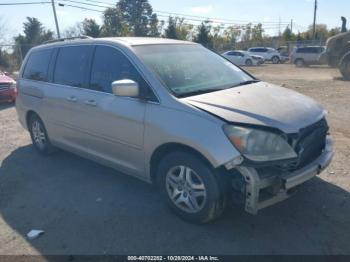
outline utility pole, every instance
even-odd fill
[[[52,4],[53,11],[55,22],[57,34],[58,38],[60,38],[60,34],[58,22],[56,13],[55,4],[54,0],[51,0]]]
[[[291,19],[291,27],[290,30],[291,28],[291,33],[293,33],[293,19]]]
[[[315,0],[314,7],[314,14],[313,29],[313,39],[315,39],[316,33],[316,21],[317,11],[318,5],[317,0]]]
[[[280,38],[281,36],[281,17],[279,17],[279,22],[278,26],[279,24],[278,28],[279,32],[278,33]]]

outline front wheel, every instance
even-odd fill
[[[275,64],[279,64],[280,62],[280,58],[276,56],[275,55],[272,59],[272,63]]]
[[[350,52],[346,53],[341,60],[340,65],[340,71],[344,78],[344,79],[349,81],[350,79]]]
[[[251,59],[247,59],[245,63],[247,67],[248,66],[252,66],[253,64],[253,63]]]
[[[184,152],[174,152],[164,157],[160,162],[157,175],[159,186],[163,196],[170,207],[174,212],[182,218],[188,221],[198,223],[208,223],[220,217],[226,206],[226,202],[225,191],[220,184],[219,178],[215,175],[214,170],[203,161],[190,153]]]

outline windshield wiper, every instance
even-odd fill
[[[214,89],[210,89],[198,90],[185,93],[176,95],[180,98],[192,96],[208,93],[213,92],[219,91],[224,89],[220,89],[216,88]]]
[[[255,83],[261,82],[261,80],[253,79],[255,80],[249,80],[242,82],[239,83],[232,87],[234,87],[240,86],[247,85]]]
[[[202,94],[214,92],[222,90],[229,89],[227,88],[211,88],[213,89],[209,89],[197,90],[185,93],[179,94],[178,93],[177,97],[181,98],[185,97],[194,96]],[[231,87],[230,88],[233,88],[239,86],[251,84],[261,82],[260,80],[254,79],[255,80],[250,80],[242,82],[239,83]]]

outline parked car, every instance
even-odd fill
[[[8,76],[1,72],[0,73],[0,102],[7,102],[11,103],[15,101],[16,99],[17,94],[16,81]]]
[[[240,66],[244,65],[249,66],[255,66],[260,65],[264,63],[264,60],[262,56],[252,55],[245,51],[241,51],[240,50],[236,51],[228,51],[222,54],[222,56],[223,56],[232,62],[236,65]]]
[[[256,47],[248,49],[248,52],[253,55],[258,55],[263,57],[265,61],[271,61],[273,64],[277,64],[285,61],[277,50],[272,48],[260,47]]]
[[[277,50],[280,54],[281,58],[281,62],[284,63],[288,61],[290,57],[289,48],[286,46],[279,46],[281,47],[277,48]]]
[[[290,60],[294,64],[298,67],[301,67],[309,65],[317,65],[322,64],[320,60],[321,56],[325,51],[326,50],[324,47],[314,46],[310,46],[306,47],[300,47],[293,50]]]
[[[35,147],[40,154],[49,154],[59,148],[75,153],[139,178],[150,183],[157,184],[164,199],[179,216],[190,221],[201,223],[212,221],[221,215],[231,197],[243,204],[247,212],[255,214],[262,209],[290,197],[298,186],[317,175],[329,165],[333,156],[333,151],[324,109],[312,99],[289,89],[262,82],[215,53],[195,43],[159,38],[102,38],[96,39],[63,41],[43,45],[31,49],[24,60],[17,83],[19,91],[16,106],[20,122],[29,132]]]

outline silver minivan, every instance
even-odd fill
[[[291,63],[295,64],[297,67],[301,67],[309,65],[320,65],[322,61],[320,61],[320,59],[322,55],[326,51],[325,47],[313,46],[309,47],[299,47],[294,49],[290,57]]]
[[[167,203],[181,217],[192,222],[205,223],[218,218],[231,201],[242,204],[247,212],[254,214],[266,207],[288,198],[295,192],[297,187],[318,174],[328,166],[333,156],[333,152],[324,110],[319,104],[307,97],[291,90],[260,81],[219,55],[195,43],[157,38],[104,38],[64,40],[45,44],[30,50],[23,63],[17,84],[19,92],[16,105],[20,122],[30,133],[35,148],[42,154],[50,154],[58,148],[72,152],[157,185]]]

